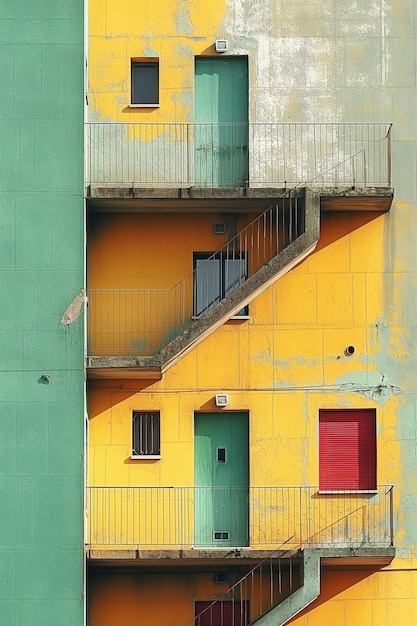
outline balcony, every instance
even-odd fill
[[[249,547],[253,550],[273,550],[285,543],[285,549],[326,548],[387,548],[393,545],[393,486],[381,485],[372,493],[345,492],[334,494],[320,494],[318,487],[217,487],[87,487],[87,550],[182,550],[223,548],[230,552],[231,548]]]
[[[197,125],[190,124],[89,123],[86,126],[86,181],[91,196],[100,197],[100,188],[104,198],[112,196],[108,188],[119,188],[118,197],[134,198],[137,188],[182,189],[217,188],[276,188],[300,185],[311,185],[335,187],[344,185],[363,186],[390,186],[391,124],[280,124],[274,123]],[[120,194],[120,187],[125,187],[126,195]]]

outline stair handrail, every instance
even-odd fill
[[[273,556],[275,554],[279,551],[295,537],[293,535],[289,537],[276,548],[260,561],[250,570],[235,583],[225,591],[225,595],[230,594],[235,588],[239,586],[257,570],[262,568],[262,566],[265,562],[270,560]],[[199,614],[194,617],[193,624],[195,625],[197,620],[206,612],[212,608],[220,600],[214,600],[211,604],[204,608]],[[285,551],[285,555],[289,553],[293,553],[295,549],[289,549]],[[192,626],[189,622],[188,626]],[[280,555],[280,557],[284,555]]]

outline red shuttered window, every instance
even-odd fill
[[[319,417],[319,461],[320,491],[340,491],[347,490],[372,491],[376,489],[376,413],[375,409],[340,409],[330,410],[320,410]]]

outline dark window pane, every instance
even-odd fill
[[[210,309],[238,287],[247,279],[247,259],[246,255],[243,251],[242,253],[232,253],[229,257],[220,252],[214,256],[210,253],[194,253],[194,315],[199,315]],[[235,315],[248,315],[248,306],[240,311]]]
[[[224,264],[224,293],[227,295],[232,292],[247,280],[247,256],[243,253],[235,258],[226,258]],[[247,316],[249,310],[247,306],[235,314],[235,317],[242,316]]]
[[[153,62],[151,63],[132,63],[132,104],[159,104],[159,64]]]
[[[241,284],[246,281],[246,258],[242,256],[241,258],[230,259],[232,258],[225,259],[224,270],[224,289],[225,295],[227,295],[236,289]]]
[[[196,259],[195,264],[195,314],[198,315],[206,311],[220,301],[220,259]]]
[[[217,451],[217,461],[220,463],[225,463],[226,461],[226,449],[224,448],[218,448]]]

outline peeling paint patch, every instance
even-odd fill
[[[394,395],[401,393],[401,389],[398,386],[381,384],[379,385],[362,390],[362,392],[366,397],[370,398],[375,401],[379,404],[383,404]]]
[[[258,362],[256,361],[263,362],[271,362],[271,352],[269,348],[268,350],[264,350],[258,353],[251,356],[250,355],[250,360],[253,361]]]
[[[61,318],[61,324],[67,326],[71,324],[77,320],[82,310],[82,307],[85,300],[85,292],[83,289],[70,304],[64,313]]]
[[[145,47],[144,52],[144,56],[147,57],[157,57],[159,56],[158,53],[147,44]]]
[[[239,36],[235,38],[235,45],[243,50],[248,49],[252,49],[257,50],[259,45],[259,44],[258,40],[253,37]],[[244,52],[241,53],[244,54]]]
[[[190,9],[182,9],[182,3],[179,4],[178,12],[176,18],[176,26],[177,32],[181,32],[187,35],[192,35],[193,29],[191,22],[190,13]]]
[[[296,366],[307,366],[311,368],[316,367],[322,363],[317,359],[311,359],[302,356],[298,356],[291,359],[286,360],[282,360],[274,359],[273,361],[273,365],[280,368],[285,369]]]
[[[131,350],[140,351],[144,350],[147,348],[146,341],[143,339],[138,339],[133,341],[132,341],[130,345]]]
[[[181,44],[176,47],[176,48],[175,52],[181,56],[185,56],[194,59],[194,53],[193,49],[189,46]]]

